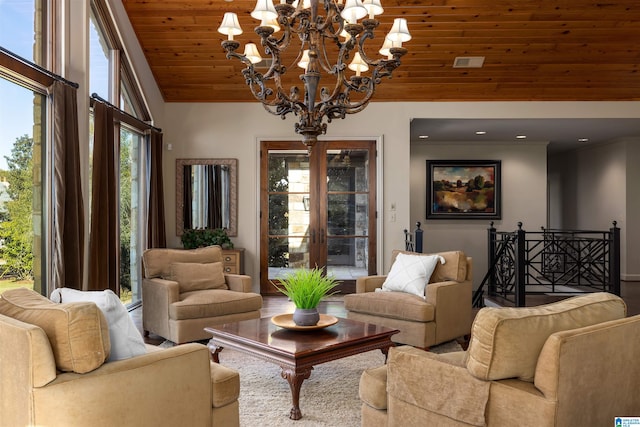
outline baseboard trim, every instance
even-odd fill
[[[621,280],[626,281],[636,282],[640,282],[640,274],[621,274]]]

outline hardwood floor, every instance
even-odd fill
[[[263,307],[261,311],[262,318],[278,314],[293,312],[295,307],[285,296],[263,296]],[[621,295],[627,305],[628,316],[640,314],[640,283],[636,282],[621,282]],[[343,302],[338,298],[332,298],[328,301],[320,302],[319,309],[321,313],[330,314],[339,317],[345,317],[346,313]],[[557,297],[536,296],[527,300],[527,304],[534,305],[546,304],[558,299]],[[130,312],[131,317],[142,335],[142,309],[138,308]],[[150,344],[157,345],[163,342],[164,338],[152,334],[148,337],[145,337],[145,342]]]

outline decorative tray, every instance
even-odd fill
[[[280,327],[287,329],[301,331],[322,329],[335,324],[338,322],[338,318],[333,316],[324,314],[320,314],[320,318],[319,322],[315,325],[311,326],[299,326],[294,323],[292,313],[288,313],[286,314],[275,315],[271,319],[272,323]]]

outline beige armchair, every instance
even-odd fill
[[[614,425],[614,417],[638,416],[640,409],[637,387],[640,382],[640,365],[636,360],[640,350],[640,316],[626,317],[626,306],[619,297],[604,292],[567,299],[558,303],[529,308],[482,308],[475,318],[468,352],[434,354],[407,346],[391,348],[387,365],[363,372],[360,384],[363,426],[536,426],[599,426]]]
[[[239,426],[239,376],[237,371],[212,363],[206,346],[194,343],[165,349],[149,346],[147,353],[127,359],[105,363],[111,346],[105,318],[94,303],[54,304],[36,293],[6,291],[0,301],[0,330],[0,426],[94,427],[131,426]],[[11,302],[6,294],[12,292]]]
[[[381,288],[387,276],[370,276],[358,278],[356,282],[356,294],[345,295],[344,300],[348,318],[398,329],[401,332],[391,337],[395,342],[425,348],[468,335],[471,327],[472,300],[472,259],[459,250],[436,254],[445,258],[445,264],[438,263],[425,289],[424,297],[402,292],[375,292],[375,288]],[[392,265],[400,253],[416,255],[423,255],[395,250],[392,256]]]
[[[222,253],[220,246],[212,246],[192,250],[172,249],[148,249],[143,253],[144,275],[142,284],[143,306],[143,328],[146,335],[150,332],[159,335],[176,343],[181,343],[206,339],[211,337],[203,329],[208,326],[250,319],[259,318],[262,305],[262,296],[252,292],[252,279],[245,275],[223,274]]]

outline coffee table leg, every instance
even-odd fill
[[[219,354],[223,349],[223,347],[217,345],[211,340],[207,345],[209,349],[211,356],[212,361],[216,363],[219,363]]]
[[[290,413],[290,419],[294,420],[298,420],[302,418],[302,414],[300,410],[299,403],[300,392],[301,386],[304,380],[309,378],[311,373],[312,367],[307,368],[298,372],[297,373],[294,369],[282,367],[281,376],[289,382],[292,395],[292,407]]]
[[[385,365],[388,359],[388,353],[390,348],[395,346],[396,345],[392,343],[390,346],[386,347],[380,348],[381,352],[384,354],[385,358]]]

